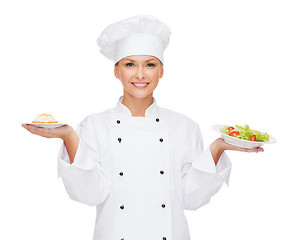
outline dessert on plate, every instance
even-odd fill
[[[40,114],[31,122],[34,123],[58,123],[58,122],[53,115],[44,113],[45,114]]]

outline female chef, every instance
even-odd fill
[[[185,115],[158,106],[153,96],[153,92],[163,74],[163,53],[169,42],[170,28],[152,16],[141,15],[109,25],[102,33],[97,41],[103,54],[115,62],[114,73],[116,78],[120,80],[123,86],[123,95],[119,98],[115,107],[87,117],[77,126],[77,134],[70,125],[51,130],[35,127],[31,125],[23,125],[29,132],[48,138],[54,137],[63,139],[63,143],[60,149],[58,171],[71,199],[93,206],[97,206],[97,214],[93,240],[190,240],[188,225],[183,210],[194,210],[209,202],[210,198],[221,188],[223,182],[228,183],[231,168],[231,164],[224,150],[250,151],[259,152],[262,148],[251,150],[236,147],[226,143],[220,138],[216,140],[204,151],[199,125]]]

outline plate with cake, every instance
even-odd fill
[[[56,120],[55,116],[54,116],[51,114],[44,113],[37,115],[37,116],[33,121],[25,123],[26,124],[34,125],[35,126],[44,128],[51,129],[59,127],[66,125],[68,124],[64,123],[61,123]]]

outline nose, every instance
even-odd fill
[[[145,76],[144,71],[142,67],[139,67],[137,70],[137,78],[139,79],[143,79]]]

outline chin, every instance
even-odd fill
[[[153,95],[153,93],[132,93],[133,94],[129,93],[128,94],[128,95],[133,96],[133,97],[138,99],[145,98],[149,97],[151,94]]]

